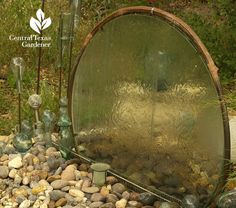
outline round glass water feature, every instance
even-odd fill
[[[80,154],[95,161],[108,163],[115,172],[127,179],[166,199],[185,203],[186,197],[190,195],[195,196],[199,207],[205,207],[211,202],[223,183],[224,163],[229,157],[229,138],[227,114],[221,98],[221,92],[217,74],[217,70],[208,52],[195,33],[183,21],[172,15],[161,10],[147,7],[133,7],[119,10],[108,17],[96,27],[87,37],[71,77],[69,92],[70,111],[72,119],[74,133],[77,134],[76,144],[77,150]]]

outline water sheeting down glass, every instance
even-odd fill
[[[224,130],[221,109],[216,90],[205,61],[187,37],[175,27],[157,16],[141,14],[129,14],[115,18],[104,25],[94,36],[83,52],[78,64],[74,78],[71,101],[73,128],[77,136],[77,150],[80,154],[96,161],[109,163],[112,169],[132,181],[156,192],[160,191],[182,200],[185,195],[194,193],[200,200],[202,205],[205,205],[216,188],[220,176],[221,178],[224,153]]]

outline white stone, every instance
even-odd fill
[[[85,195],[83,192],[77,189],[70,189],[69,192],[70,195],[76,197],[82,198],[82,200]]]
[[[16,168],[17,169],[22,167],[23,163],[22,164],[22,159],[21,155],[17,154],[16,156],[11,159],[10,160],[8,164],[8,167],[11,168]],[[10,156],[11,158],[11,155]]]
[[[20,204],[19,208],[26,208],[30,207],[30,200],[25,200]]]
[[[117,201],[115,205],[116,208],[125,208],[127,203],[127,200],[126,199],[122,199],[118,201]]]
[[[21,184],[22,180],[22,176],[21,178],[18,174],[16,174],[14,179],[14,183],[17,184]]]
[[[46,186],[47,187],[51,185],[46,181],[47,180],[42,179],[38,182],[39,185]]]
[[[41,204],[40,205],[40,200],[37,199],[34,204],[33,207],[34,208],[39,208]]]
[[[83,180],[79,180],[75,185],[75,188],[76,186],[79,190],[80,189],[82,188]]]
[[[30,182],[30,180],[28,176],[24,176],[26,177],[23,177],[22,183],[24,184],[22,185],[28,185]]]
[[[75,180],[78,181],[81,179],[81,174],[79,170],[76,170],[74,171],[75,175]]]
[[[16,169],[12,169],[9,173],[9,177],[14,179],[17,173],[17,170]]]

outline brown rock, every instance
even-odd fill
[[[82,187],[82,190],[83,192],[91,194],[99,192],[99,188],[97,187]]]
[[[48,172],[41,170],[34,170],[33,172],[32,170],[32,175],[30,175],[34,178],[35,177],[39,177],[39,179],[44,179],[45,180],[47,178],[48,174]]]
[[[54,189],[61,189],[68,185],[68,181],[62,180],[56,180],[52,182],[51,185],[53,188]]]
[[[109,194],[109,189],[105,186],[103,186],[100,191],[101,195],[105,197]]]
[[[54,147],[49,147],[46,151],[46,156],[48,156],[53,155],[56,151],[57,153],[57,149]]]
[[[132,192],[131,191],[129,200],[132,201],[138,201],[139,200],[139,196],[140,194],[136,192]]]
[[[74,165],[70,165],[68,166],[67,166],[65,170],[62,172],[61,177],[62,180],[70,181],[75,180],[75,173],[74,173],[76,169],[76,166]]]
[[[65,205],[67,203],[67,199],[66,198],[62,198],[58,200],[57,200],[55,204],[56,207],[60,207]]]
[[[27,190],[23,188],[18,188],[20,189],[16,189],[14,193],[15,198],[16,197],[21,195],[27,197],[28,195],[28,194]]]
[[[49,183],[53,182],[53,181],[61,179],[61,176],[59,175],[51,175],[53,176],[49,176],[47,180]]]
[[[107,175],[106,180],[107,183],[112,185],[118,182],[118,179],[113,176],[108,176]]]
[[[34,195],[38,195],[37,194],[46,190],[47,189],[46,186],[36,186],[38,187],[34,187],[32,190],[32,194]]]
[[[51,208],[55,208],[55,201],[51,200],[49,203],[48,207]]]
[[[81,171],[86,171],[87,173],[88,169],[88,166],[86,164],[82,163],[79,167],[78,169]]]

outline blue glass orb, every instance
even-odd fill
[[[13,139],[13,145],[18,152],[25,152],[31,148],[32,146],[32,142],[31,138],[28,137],[27,134],[23,133],[18,133],[18,135],[17,133]]]

